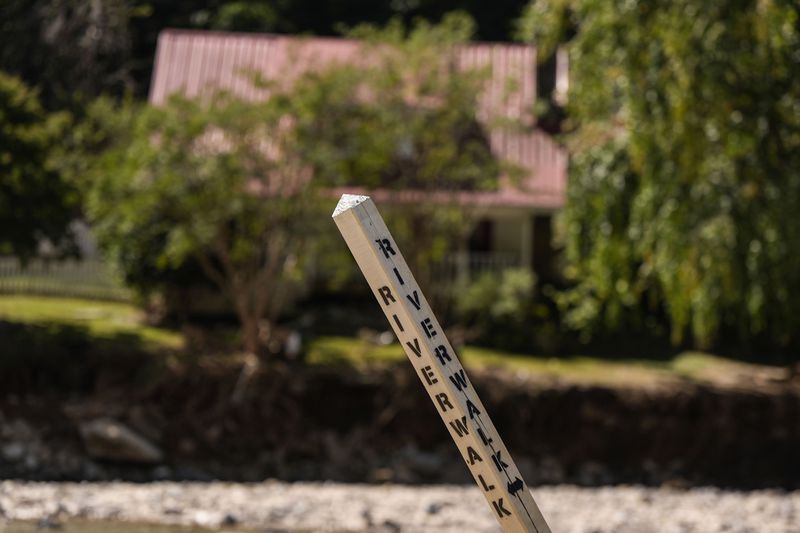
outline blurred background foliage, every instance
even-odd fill
[[[212,130],[241,138],[244,128],[269,127],[276,114],[289,114],[299,127],[291,135],[292,156],[303,160],[320,184],[384,185],[389,195],[404,188],[436,189],[491,188],[506,167],[488,150],[488,130],[473,121],[476,94],[486,75],[442,68],[453,48],[472,39],[523,40],[537,44],[543,62],[564,45],[570,57],[570,87],[565,108],[547,116],[549,130],[561,131],[571,153],[568,199],[557,238],[566,251],[565,282],[547,284],[516,272],[475,281],[438,305],[485,343],[498,346],[520,337],[519,349],[550,349],[635,335],[675,345],[791,352],[798,344],[800,288],[800,226],[795,221],[800,195],[800,55],[798,6],[779,0],[700,2],[562,0],[463,2],[463,14],[445,16],[450,6],[431,0],[378,3],[356,0],[312,5],[305,0],[176,2],[8,0],[0,4],[0,71],[0,168],[0,251],[26,258],[45,240],[56,256],[74,252],[71,222],[82,215],[92,220],[105,252],[116,260],[127,283],[144,293],[197,284],[212,285],[218,257],[204,267],[199,259],[226,223],[246,241],[265,215],[220,184],[224,202],[210,202],[196,188],[214,172],[242,182],[250,171],[225,153],[186,151]],[[235,31],[267,31],[351,36],[367,40],[381,67],[350,66],[314,72],[262,106],[236,102],[219,95],[203,103],[173,102],[158,111],[144,106],[158,32],[168,26]],[[474,221],[462,209],[412,202],[387,215],[423,286],[427,286],[452,244],[469,233]],[[327,283],[340,287],[353,280],[354,268],[330,228],[308,230],[308,249]],[[409,110],[406,95],[439,103]],[[163,187],[148,187],[142,175],[163,175]],[[170,148],[159,155],[150,141],[155,135]],[[196,208],[209,213],[209,224],[187,214]],[[259,254],[242,244],[234,253],[253,258]],[[298,263],[289,277],[297,281],[308,272]],[[545,331],[547,340],[533,339],[525,330]],[[355,97],[362,89],[375,96],[369,100]],[[492,297],[505,302],[498,307],[484,303]],[[497,328],[514,333],[486,336]]]
[[[486,273],[459,290],[455,302],[455,315],[457,322],[467,329],[465,340],[478,345],[494,347],[513,352],[557,353],[562,333],[558,329],[558,317],[552,301],[544,295],[534,273],[528,269],[520,268],[507,270],[501,273]]]
[[[0,0],[0,477],[12,479],[89,480],[335,480],[355,482],[471,482],[392,332],[330,217],[343,186],[370,189],[433,309],[531,483],[606,484],[798,489],[800,477],[800,363],[800,6],[787,0],[462,0],[336,0]],[[473,39],[534,42],[540,55],[530,123],[516,132],[555,135],[571,154],[566,204],[560,214],[538,211],[525,220],[512,209],[464,208],[452,200],[464,190],[489,191],[518,170],[494,157],[488,139],[515,124],[476,121],[477,94],[495,80],[482,71],[456,68],[455,50]],[[196,100],[175,97],[154,107],[146,101],[159,33],[166,28],[347,36],[362,40],[358,60],[276,80],[254,79],[259,103],[210,89]],[[83,432],[100,421],[118,436],[120,426],[163,452],[163,460],[128,464],[92,449]],[[60,528],[60,510],[38,525]],[[239,518],[219,513],[224,525]]]
[[[322,226],[335,196],[321,192],[342,185],[385,188],[389,193],[411,189],[449,191],[495,185],[501,164],[491,154],[488,141],[474,119],[483,73],[447,68],[458,46],[468,42],[474,27],[466,15],[451,15],[438,26],[420,22],[408,30],[398,21],[385,28],[364,25],[352,31],[369,43],[362,52],[363,63],[313,71],[288,84],[264,84],[267,100],[248,103],[225,93],[208,94],[197,101],[174,97],[165,106],[151,107],[126,100],[119,104],[101,97],[86,108],[84,121],[70,133],[73,158],[65,160],[64,168],[85,194],[85,211],[101,247],[118,266],[126,281],[142,294],[169,290],[177,280],[182,287],[200,284],[217,286],[232,304],[242,328],[245,351],[266,356],[280,312],[305,295],[293,286],[318,271],[314,264],[321,255],[347,256],[346,248],[326,246],[338,240],[332,227]],[[436,263],[469,232],[468,216],[456,206],[442,203],[427,206],[415,200],[394,210],[396,234],[423,285],[429,283]],[[354,271],[351,262],[324,257],[325,270],[347,264],[345,276],[326,271],[328,280],[344,283]]]
[[[543,54],[565,40],[571,57],[570,91],[565,130],[572,155],[568,199],[562,229],[574,287],[559,297],[566,309],[565,323],[587,334],[610,330],[670,329],[672,341],[706,347],[725,342],[752,347],[760,344],[786,348],[798,342],[800,307],[800,226],[796,221],[800,199],[800,13],[797,3],[781,1],[655,1],[539,0],[528,7],[518,27],[523,37],[539,44]]]
[[[321,2],[310,0],[280,0],[272,2],[253,0],[207,0],[200,2],[189,0],[4,0],[0,5],[0,69],[20,76],[28,83],[42,88],[45,109],[77,108],[102,93],[119,94],[130,90],[139,98],[146,98],[159,31],[169,27],[235,31],[269,32],[322,35],[340,35],[344,29],[366,23],[384,25],[397,16],[407,24],[418,18],[436,21],[454,8],[450,3],[439,0],[402,0],[387,2],[360,0]],[[485,40],[507,40],[516,18],[525,4],[524,0],[501,0],[490,5],[476,0],[470,0],[458,6],[476,21],[476,37]]]
[[[42,108],[38,92],[24,83],[20,78],[0,72],[0,177],[0,253],[16,255],[25,261],[35,254],[42,242],[47,241],[51,254],[75,253],[70,236],[70,224],[79,213],[77,190],[59,174],[55,160],[60,140],[71,118],[65,113],[49,114]]]
[[[86,211],[101,247],[118,263],[130,283],[139,281],[138,290],[149,289],[160,284],[166,288],[169,278],[161,279],[160,272],[182,268],[191,258],[208,281],[214,284],[231,303],[241,325],[243,343],[247,352],[256,353],[270,340],[270,327],[283,304],[281,295],[290,290],[290,282],[304,257],[304,245],[314,232],[314,223],[320,219],[314,195],[322,182],[306,179],[303,161],[298,157],[293,129],[283,126],[291,115],[290,98],[278,94],[265,103],[251,104],[219,92],[199,101],[175,97],[165,107],[140,107],[137,111],[111,115],[130,117],[130,122],[98,157],[90,170],[86,193]],[[90,109],[90,116],[104,116],[106,104],[102,101]]]
[[[382,191],[386,218],[422,288],[434,298],[440,310],[449,304],[449,299],[433,293],[433,280],[446,257],[456,251],[472,230],[475,221],[468,211],[446,200],[457,191],[496,188],[499,176],[506,166],[491,153],[488,128],[477,121],[478,98],[489,73],[480,69],[453,69],[459,48],[472,40],[475,28],[472,18],[462,13],[447,14],[437,26],[421,20],[408,28],[397,18],[384,27],[361,24],[346,34],[365,43],[358,65],[340,66],[310,73],[294,87],[292,97],[298,109],[298,142],[315,178],[330,186],[353,186]],[[424,195],[434,191],[441,197],[438,201],[421,201]],[[408,190],[416,191],[416,196],[408,198]]]

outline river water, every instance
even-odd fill
[[[43,524],[36,522],[20,522],[0,523],[0,533],[41,533],[45,531],[57,531],[61,533],[208,533],[212,531],[226,531],[232,533],[242,533],[248,531],[240,529],[224,529],[212,530],[204,528],[142,524],[114,521],[101,521],[71,520],[64,522]]]

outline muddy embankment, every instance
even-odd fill
[[[257,374],[239,404],[231,401],[239,370],[229,365],[197,365],[172,369],[154,384],[138,388],[114,386],[114,380],[98,378],[90,394],[4,392],[0,399],[0,477],[57,480],[152,480],[156,479],[257,481],[272,477],[285,480],[333,480],[351,482],[469,483],[469,474],[414,372],[407,364],[376,370],[286,368]],[[581,386],[493,371],[472,373],[472,381],[527,481],[532,485],[567,483],[586,485],[625,483],[684,485],[712,485],[742,488],[800,488],[800,388],[795,380],[761,388],[708,386],[677,381],[666,386],[642,388]],[[122,461],[91,433],[99,427],[116,438],[132,438],[133,453]]]

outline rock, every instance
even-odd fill
[[[26,469],[30,471],[36,470],[39,466],[40,462],[36,455],[32,454],[28,454],[25,458],[24,463]]]
[[[23,443],[19,442],[11,442],[4,445],[1,450],[3,458],[11,462],[16,462],[22,459],[24,455],[25,451],[25,447]]]
[[[39,519],[36,526],[38,530],[59,530],[63,529],[63,520],[68,516],[67,509],[59,502],[58,508]]]
[[[284,343],[284,353],[286,357],[292,360],[298,359],[302,352],[303,344],[302,337],[298,331],[292,330],[287,336]]]
[[[389,482],[395,478],[395,473],[393,469],[386,467],[379,467],[381,468],[376,468],[371,471],[368,478],[370,482],[381,483]]]
[[[90,460],[85,460],[81,469],[82,474],[82,478],[89,481],[96,481],[104,479],[107,475],[107,473],[103,467],[94,462]]]
[[[162,451],[146,439],[121,423],[107,418],[100,418],[88,422],[82,423],[79,429],[87,452],[92,458],[128,462],[154,464],[163,461],[163,455]]]
[[[398,522],[391,520],[386,519],[382,525],[384,530],[393,532],[397,532],[402,531],[402,526]]]
[[[35,440],[37,437],[36,431],[26,422],[20,419],[16,419],[9,422],[5,422],[0,430],[0,435],[5,438],[13,439],[22,442]]]
[[[239,520],[234,514],[230,513],[227,513],[222,520],[220,525],[225,526],[233,526],[237,525],[240,521]]]
[[[413,446],[406,446],[396,455],[395,462],[397,468],[404,467],[423,477],[434,477],[441,474],[444,464],[443,457],[439,454],[422,451]]]
[[[37,530],[59,530],[63,529],[63,524],[56,519],[51,517],[43,517],[37,522],[36,527]]]
[[[200,482],[209,482],[213,480],[214,476],[207,472],[199,468],[189,465],[176,465],[173,474],[171,477],[178,480]]]
[[[154,480],[167,480],[171,478],[173,474],[172,470],[168,466],[164,465],[159,465],[152,470],[151,475]]]
[[[433,515],[437,514],[444,508],[451,504],[447,502],[433,502],[428,505],[426,511],[429,514]]]
[[[196,510],[191,516],[191,522],[195,525],[207,528],[216,528],[221,524],[222,518],[219,512],[206,510]]]
[[[0,480],[0,532],[3,520],[20,521],[50,529],[64,523],[65,530],[74,531],[69,522],[76,517],[105,520],[94,527],[95,531],[150,531],[149,526],[116,526],[112,521],[123,520],[139,523],[166,524],[229,530],[286,533],[302,531],[369,531],[375,533],[406,531],[435,531],[439,533],[492,533],[500,529],[478,486],[437,485],[415,486],[387,485],[375,486],[332,483],[285,483],[276,481],[242,484],[220,483],[164,483],[148,484],[126,483],[35,483]],[[681,490],[635,486],[608,486],[597,488],[584,488],[573,486],[534,486],[533,492],[553,531],[575,533],[781,533],[798,532],[796,516],[800,515],[800,491],[793,492],[769,490],[748,492],[701,488]]]
[[[612,478],[607,468],[601,464],[589,461],[581,465],[578,474],[579,483],[585,486],[594,486],[606,484],[609,484],[609,480]]]

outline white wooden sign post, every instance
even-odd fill
[[[390,233],[372,201],[366,196],[343,195],[333,214],[334,220],[416,371],[455,442],[475,480],[505,532],[551,533],[548,526],[468,378],[454,351],[416,282]]]

